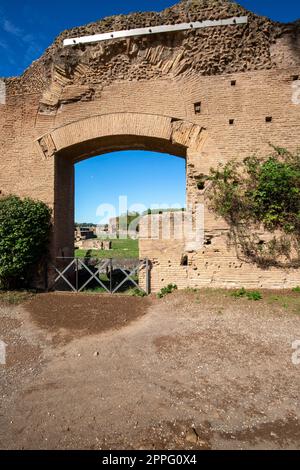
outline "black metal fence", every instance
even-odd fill
[[[150,294],[150,264],[148,259],[139,260],[133,259],[128,260],[120,259],[74,258],[58,257],[54,263],[49,266],[48,277],[50,283],[48,290],[65,291],[70,291],[76,293],[82,292],[88,290],[98,290],[112,294],[117,293],[133,288],[138,289],[141,293]],[[141,275],[143,276],[144,288],[140,284]]]

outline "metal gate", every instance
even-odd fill
[[[105,292],[114,294],[133,287],[146,295],[150,294],[150,264],[148,259],[138,260],[130,260],[83,258],[74,258],[58,257],[55,264],[50,264],[50,273],[48,273],[50,280],[49,290],[54,290],[63,291],[67,290],[76,293],[99,288]],[[145,285],[145,290],[139,284],[139,279],[142,273]]]

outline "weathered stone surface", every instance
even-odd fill
[[[52,87],[54,83],[62,85],[70,79],[79,84],[99,84],[99,77],[104,87],[118,79],[136,80],[185,75],[193,71],[202,75],[211,75],[268,69],[288,65],[292,66],[299,65],[300,28],[298,23],[282,25],[248,12],[242,7],[228,0],[199,0],[194,2],[183,1],[173,7],[158,13],[138,13],[127,16],[123,15],[108,18],[82,27],[78,27],[63,32],[47,50],[40,60],[35,62],[20,78],[7,81],[13,92],[41,90],[48,86]],[[233,16],[240,16],[246,14],[250,17],[247,25],[211,28],[201,30],[125,39],[102,43],[63,48],[62,44],[64,39],[68,38],[139,27],[173,24],[188,21],[225,18]]]

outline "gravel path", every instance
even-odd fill
[[[0,306],[0,337],[8,343],[8,364],[0,367],[0,448],[51,449],[83,448],[88,449],[152,449],[255,449],[300,448],[300,366],[292,363],[292,342],[300,338],[300,315],[293,309],[299,305],[295,294],[290,294],[292,308],[270,293],[264,295],[264,300],[259,302],[233,298],[224,291],[178,292],[162,300],[100,296],[73,296],[53,294],[39,296],[27,303],[16,307]],[[69,320],[76,309],[75,320],[73,326]]]

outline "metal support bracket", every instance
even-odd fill
[[[66,39],[62,42],[64,46],[73,46],[79,44],[84,44],[117,39],[139,36],[151,35],[155,34],[189,30],[206,28],[210,27],[225,26],[248,24],[248,16],[242,16],[240,17],[235,17],[219,20],[207,20],[200,22],[199,21],[186,23],[182,23],[171,25],[165,25],[125,30],[92,35]]]

